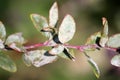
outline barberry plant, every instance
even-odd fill
[[[22,58],[24,62],[27,66],[31,66],[32,65],[36,67],[40,67],[47,64],[57,60],[58,57],[60,57],[72,60],[73,61],[75,61],[75,57],[73,51],[71,51],[71,49],[75,49],[78,50],[83,53],[86,58],[87,58],[88,62],[92,67],[95,75],[98,79],[100,75],[100,71],[98,66],[95,62],[87,53],[90,51],[101,50],[102,48],[108,50],[109,50],[120,53],[120,42],[119,44],[120,38],[120,33],[109,37],[108,34],[108,22],[106,18],[104,17],[102,18],[103,30],[97,32],[89,37],[86,42],[85,45],[68,45],[70,44],[66,43],[72,39],[74,35],[76,30],[76,26],[75,22],[73,18],[70,14],[67,14],[64,18],[58,29],[58,25],[57,23],[59,18],[58,13],[58,9],[57,2],[55,2],[50,9],[49,14],[49,21],[44,17],[38,14],[31,14],[30,17],[33,23],[35,28],[46,37],[47,37],[47,39],[46,41],[42,43],[38,43],[33,45],[25,46],[23,45],[27,42],[26,41],[22,35],[22,33],[17,33],[10,35],[6,38],[6,30],[2,22],[0,22],[0,67],[5,70],[12,72],[16,72],[17,68],[16,69],[16,65],[12,59],[6,54],[5,55],[4,51],[8,52],[7,51],[11,50],[19,52],[24,54],[23,55]],[[120,67],[120,54],[118,54],[113,57],[111,61],[111,64],[115,66]],[[41,46],[50,47],[50,49],[48,50],[43,49],[41,50],[37,49],[37,50],[35,48],[39,47],[43,47]],[[33,49],[34,49],[36,50],[30,50]]]

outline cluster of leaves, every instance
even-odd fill
[[[46,18],[38,14],[31,14],[30,16],[33,23],[36,29],[40,32],[46,37],[48,38],[44,43],[38,44],[37,43],[37,47],[44,46],[47,46],[52,48],[49,50],[34,50],[28,51],[27,49],[33,48],[37,48],[36,47],[35,45],[26,47],[22,44],[25,44],[26,40],[23,38],[21,33],[16,33],[11,35],[6,38],[6,31],[4,26],[1,21],[0,24],[0,67],[6,70],[11,72],[15,72],[16,70],[16,66],[14,62],[10,59],[10,57],[5,54],[4,55],[4,51],[11,50],[13,50],[24,53],[23,56],[23,60],[26,65],[29,66],[34,65],[32,66],[39,67],[52,62],[55,61],[60,55],[60,57],[69,59],[73,61],[75,61],[74,53],[72,51],[71,52],[69,48],[73,48],[83,52],[83,53],[87,59],[89,64],[91,65],[95,74],[98,79],[100,75],[100,71],[97,64],[94,61],[87,53],[89,51],[99,50],[102,48],[115,51],[116,52],[120,53],[120,42],[119,44],[120,38],[120,34],[116,34],[112,36],[109,37],[108,34],[108,23],[105,17],[102,18],[103,30],[95,33],[89,37],[85,45],[80,46],[76,46],[68,45],[67,42],[71,40],[73,37],[76,30],[76,25],[74,20],[72,16],[68,14],[65,16],[60,26],[59,25],[59,29],[57,28],[58,16],[58,7],[56,1],[52,6],[49,12],[49,24]],[[115,66],[120,67],[120,54],[118,54],[113,57],[111,61],[111,64]]]
[[[114,51],[120,53],[120,42],[119,44],[120,38],[120,33],[113,35],[109,37],[108,34],[108,23],[106,19],[107,18],[102,17],[104,18],[102,18],[103,28],[104,26],[103,31],[96,32],[96,33],[90,36],[90,39],[89,37],[86,43],[87,45],[90,44],[95,44],[99,47],[96,47],[96,49],[101,49],[102,48]],[[118,60],[119,54],[115,56],[114,56],[111,61],[111,64],[116,66],[120,67],[119,62],[119,58]]]
[[[38,50],[30,51],[25,54],[24,53],[23,59],[24,57],[24,61],[29,67],[32,64],[37,67],[39,67],[46,64],[50,63],[54,61],[58,58],[58,56],[64,57],[68,57],[70,59],[74,61],[74,56],[70,53],[68,48],[64,45],[65,43],[72,39],[75,32],[75,24],[74,20],[71,15],[67,14],[63,20],[59,28],[59,30],[58,32],[56,26],[57,28],[58,16],[58,7],[56,1],[51,8],[49,14],[49,23],[48,23],[46,18],[40,15],[36,14],[31,14],[31,20],[32,20],[34,25],[39,32],[43,32],[41,33],[49,39],[47,40],[46,40],[44,44],[47,46],[49,46],[53,49],[49,50]]]
[[[14,50],[19,52],[23,52],[24,51],[23,48],[24,50],[23,44],[25,43],[25,39],[22,37],[22,33],[16,33],[11,35],[7,37],[7,40],[6,37],[6,30],[3,24],[2,23],[1,21],[0,24],[0,67],[8,71],[12,72],[16,72],[17,69],[15,64],[8,55],[7,56],[4,52],[8,50]]]

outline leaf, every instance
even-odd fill
[[[120,33],[118,34],[116,34],[110,37],[108,40],[106,45],[109,47],[115,48],[119,48],[120,46]]]
[[[61,43],[65,43],[72,39],[74,35],[76,27],[75,24],[74,20],[71,15],[67,14],[69,15],[66,15],[62,22],[62,24],[60,26],[59,30],[58,37]]]
[[[16,72],[17,70],[15,63],[10,59],[10,57],[0,52],[0,66],[1,68],[10,72]]]
[[[100,71],[98,66],[92,58],[85,53],[84,53],[87,58],[88,62],[91,66],[93,69],[95,75],[98,79],[100,76]]]
[[[22,58],[23,62],[27,65],[25,66],[29,66],[28,67],[32,65],[31,60],[30,62],[29,57],[26,57],[26,53],[22,55]]]
[[[35,51],[30,51],[26,53],[25,54],[24,58],[25,58],[27,62],[28,59],[28,62],[32,64],[36,67],[39,67],[45,65],[54,61],[55,59],[56,61],[57,56],[50,55],[46,50],[33,50]]]
[[[57,55],[63,52],[64,48],[64,46],[62,45],[58,45],[54,47],[48,52],[52,55]]]
[[[7,46],[8,45],[12,43],[24,44],[26,42],[22,35],[22,33],[17,33],[13,34],[9,36],[8,37],[6,41]]]
[[[51,8],[49,12],[49,23],[50,27],[53,27],[51,28],[55,27],[56,24],[58,20],[58,9],[57,2],[55,2]]]
[[[41,57],[43,52],[45,51],[40,50],[42,51],[38,50],[33,50],[35,51],[30,51],[24,54],[23,56],[23,60],[27,66],[31,66],[31,64],[36,65],[38,63],[39,63]]]
[[[100,41],[100,44],[103,48],[105,46],[108,40],[108,23],[106,19],[106,18],[103,17],[102,20],[104,29],[103,29]]]
[[[115,66],[120,67],[120,53],[119,55],[115,55],[111,60],[111,64]]]
[[[0,50],[3,49],[4,49],[4,43],[0,38]]]
[[[51,55],[47,52],[43,54],[41,58],[41,60],[38,65],[39,67],[45,65],[49,63],[51,63],[57,59],[57,56],[55,56]]]
[[[37,29],[40,33],[41,29],[48,27],[48,23],[46,18],[38,14],[31,14],[30,17],[36,29]]]
[[[6,37],[6,30],[2,22],[0,20],[0,40],[4,42]]]
[[[99,43],[101,47],[105,47],[106,44],[108,40],[108,37],[101,37],[100,42],[101,43]]]
[[[49,26],[48,25],[47,19],[44,17],[40,15],[36,14],[31,14],[30,16],[33,23],[36,29],[40,32],[41,32],[41,30],[45,29],[46,30],[51,30]],[[47,37],[50,38],[52,37],[50,36],[52,36],[50,32],[49,31],[47,32],[42,32],[42,34]]]
[[[16,50],[19,51],[23,51],[24,49],[23,48],[23,44],[27,41],[22,37],[22,33],[17,33],[13,34],[9,36],[8,37],[5,43],[7,45],[11,48]]]
[[[104,16],[102,19],[103,26],[104,28],[102,32],[102,36],[108,36],[108,22],[106,18]]]
[[[98,78],[100,77],[100,71],[96,63],[90,58],[89,57],[88,61],[91,66],[92,66],[95,76]]]
[[[95,44],[99,45],[99,41],[101,36],[101,32],[97,32],[95,33],[88,38],[85,45]],[[90,50],[95,50],[93,48]]]
[[[0,49],[3,49],[4,48],[4,44],[3,44],[5,40],[6,36],[6,31],[4,26],[2,22],[0,20]]]

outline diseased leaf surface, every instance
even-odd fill
[[[3,42],[5,40],[6,34],[6,30],[2,22],[0,20],[0,38]]]
[[[111,63],[111,64],[115,66],[120,67],[120,54],[118,55],[116,55],[112,58]]]
[[[6,40],[5,44],[9,46],[9,47],[18,51],[23,51],[24,49],[23,48],[23,44],[27,41],[22,37],[22,33],[17,33],[13,34],[9,36],[8,37]]]
[[[72,16],[68,15],[66,15],[61,24],[59,30],[58,37],[61,43],[65,43],[72,39],[74,35],[76,29],[74,19],[73,20]]]
[[[56,24],[58,20],[58,7],[56,1],[51,8],[49,12],[49,23],[50,27],[55,27]]]
[[[42,31],[40,30],[46,29],[50,29],[46,18],[38,14],[31,14],[30,16],[33,23],[36,29],[40,32]],[[50,32],[45,32],[47,31],[41,33],[43,34],[43,35],[49,38],[52,36]]]
[[[26,66],[28,66],[28,67],[32,65],[31,61],[29,60],[29,56],[28,58],[26,53],[22,55],[22,59]]]
[[[0,66],[1,68],[10,72],[16,72],[17,69],[15,63],[11,60],[9,56],[6,55],[1,52],[0,53]]]
[[[33,50],[35,51],[30,51],[24,54],[24,58],[26,63],[28,65],[30,65],[30,63],[36,67],[39,67],[45,65],[49,63],[51,63],[57,59],[57,56],[50,55],[46,50]],[[27,61],[28,62],[26,62],[26,61]]]
[[[106,45],[109,47],[115,48],[119,48],[120,46],[120,34],[116,34],[112,36],[108,39],[108,40]]]
[[[4,47],[3,43],[4,43],[6,36],[6,31],[4,26],[2,22],[0,20],[0,49],[3,49]]]
[[[62,45],[58,45],[56,46],[49,51],[49,53],[53,55],[57,55],[63,52],[64,48],[64,46]]]
[[[100,46],[105,47],[106,44],[108,40],[108,37],[101,37],[100,41],[99,45],[100,43]]]
[[[0,38],[0,49],[4,49],[4,44],[2,43],[4,43]]]
[[[13,34],[9,36],[8,37],[6,41],[7,46],[8,45],[12,43],[24,44],[25,43],[25,39],[22,37],[22,33],[16,33],[14,34]]]
[[[31,14],[30,16],[33,23],[36,29],[39,31],[44,28],[48,27],[48,23],[46,18],[38,14]]]

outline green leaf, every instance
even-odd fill
[[[27,41],[22,37],[22,33],[17,33],[13,34],[9,36],[8,37],[6,40],[5,44],[9,46],[9,47],[18,51],[24,51],[23,44]]]
[[[102,32],[100,42],[100,44],[103,48],[105,46],[108,40],[108,23],[107,19],[103,17],[102,20],[103,24],[103,28],[104,27]]]
[[[10,57],[0,52],[0,66],[1,68],[10,72],[16,72],[17,69],[15,64],[10,58]]]
[[[100,76],[100,71],[98,66],[92,58],[85,53],[84,53],[87,58],[88,62],[91,66],[93,69],[95,75],[98,79]]]
[[[115,66],[120,67],[120,53],[119,55],[115,55],[111,60],[111,64]]]
[[[108,39],[108,40],[106,45],[109,47],[115,48],[119,48],[120,46],[120,34],[116,34],[112,36]]]
[[[76,28],[74,20],[72,16],[68,14],[69,15],[66,15],[61,24],[59,30],[58,37],[61,43],[65,43],[72,39],[74,35]]]
[[[24,54],[24,58],[26,62],[27,60],[27,64],[31,64],[35,66],[35,67],[39,67],[45,65],[49,63],[51,63],[57,59],[57,56],[50,55],[46,50],[33,50],[35,51],[30,51]]]
[[[55,27],[56,24],[58,20],[58,9],[57,2],[55,2],[51,8],[49,12],[49,23],[50,27],[53,27],[51,28]]]
[[[86,45],[95,44],[96,44],[96,40],[101,37],[101,32],[97,32],[95,33],[88,38],[86,42]]]
[[[0,41],[1,39],[4,43],[6,36],[6,30],[2,22],[0,20]]]

